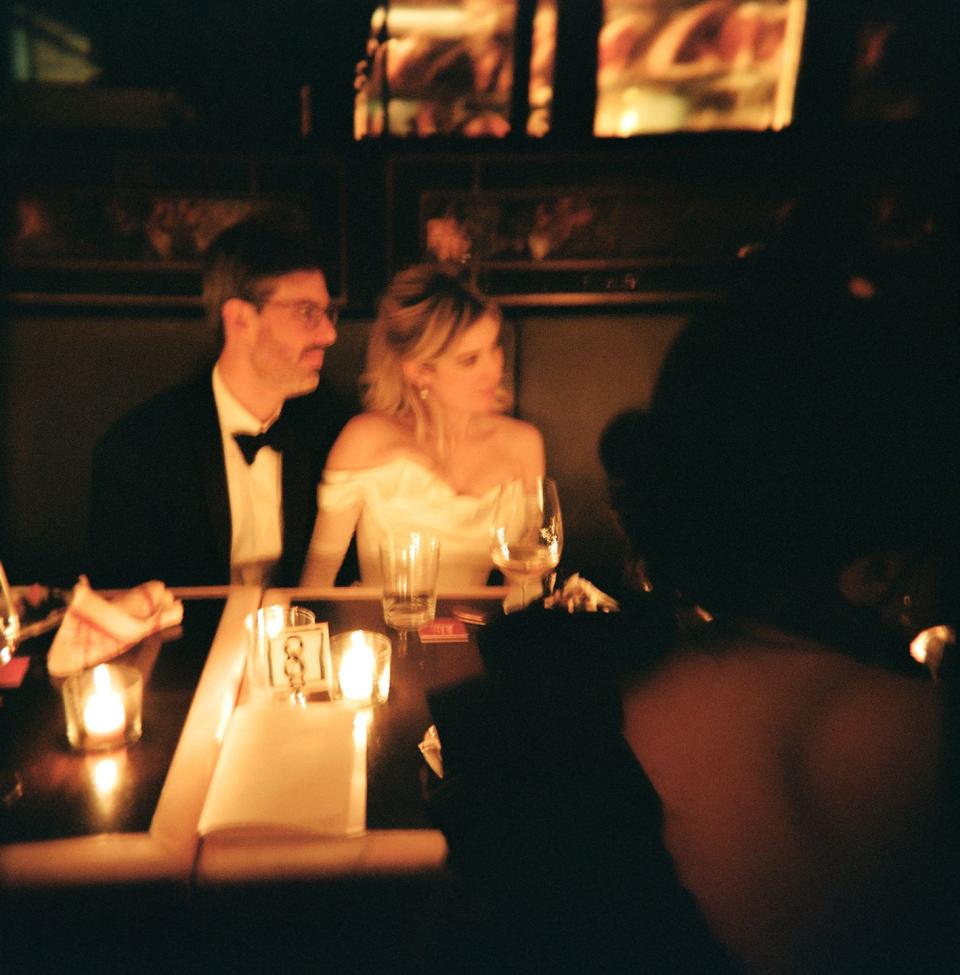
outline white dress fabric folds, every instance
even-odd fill
[[[319,493],[320,510],[334,513],[363,502],[356,532],[362,584],[375,586],[380,584],[379,543],[384,534],[418,531],[440,538],[438,589],[445,590],[486,585],[492,566],[490,554],[490,536],[499,487],[495,485],[479,496],[458,493],[435,472],[410,457],[399,457],[380,466],[358,470],[326,470]]]

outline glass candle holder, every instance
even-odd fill
[[[389,638],[384,634],[372,631],[354,630],[335,635],[330,640],[330,697],[335,700],[344,700],[361,706],[386,702],[389,694],[392,646]]]
[[[117,664],[101,664],[91,669],[68,677],[64,682],[62,690],[68,741],[74,749],[87,752],[115,749],[138,741],[142,733],[142,711],[143,677],[135,667]]]

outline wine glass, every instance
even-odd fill
[[[1,561],[0,563],[0,667],[8,663],[16,649],[20,631],[20,622],[9,583]]]
[[[5,571],[0,561],[0,667],[5,666],[10,660],[17,648],[20,631],[20,621]],[[0,764],[0,812],[11,806],[22,796],[23,790],[22,781],[18,770]],[[0,726],[0,741],[7,731]],[[4,702],[0,695],[0,706]]]
[[[504,484],[500,490],[494,512],[491,542],[491,555],[494,565],[502,571],[505,577],[519,585],[521,605],[527,605],[527,587],[530,582],[543,579],[557,568],[562,549],[563,535],[560,505],[555,482],[551,478],[541,477],[528,482],[514,481]]]

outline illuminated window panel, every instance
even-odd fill
[[[660,132],[719,130],[779,130],[791,123],[806,9],[805,0],[604,0],[604,20],[598,43],[598,95],[593,134],[604,137],[621,137]]]
[[[550,132],[553,96],[557,19],[557,0],[537,0],[533,21],[528,98],[529,111],[526,129],[528,136],[541,137]]]
[[[378,7],[373,15],[365,60],[357,71],[354,130],[356,139],[387,134],[399,136],[459,135],[469,137],[502,137],[510,131],[510,106],[513,77],[514,40],[517,0],[401,0]]]
[[[100,66],[95,63],[92,43],[89,38],[80,32],[28,5],[14,4],[9,39],[12,77],[14,81],[71,84],[86,84],[94,80],[101,72]]]

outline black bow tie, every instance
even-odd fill
[[[261,447],[269,446],[278,452],[282,451],[283,445],[279,421],[273,424],[267,431],[256,435],[236,433],[233,436],[242,453],[247,464],[252,465]]]

